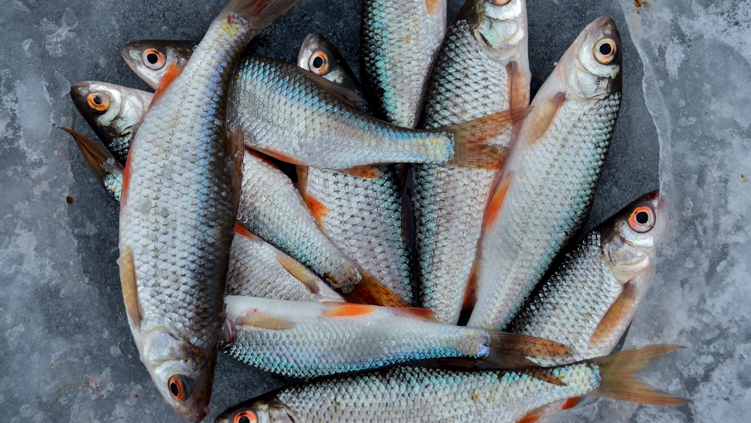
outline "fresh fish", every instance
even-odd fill
[[[226,290],[228,296],[232,295],[295,301],[342,302],[343,298],[327,285],[314,273],[295,260],[248,231],[241,223],[237,222],[235,226],[235,234],[232,244]]]
[[[615,347],[633,318],[637,306],[647,289],[652,275],[655,239],[663,233],[666,223],[665,205],[657,190],[641,197],[589,233],[554,266],[547,279],[541,282],[509,326],[511,332],[550,339],[570,347],[573,354],[531,359],[542,366],[556,366],[609,354]],[[553,404],[536,412],[540,420],[547,419],[561,409],[569,408],[576,402]]]
[[[639,381],[636,374],[654,361],[680,347],[672,345],[655,345],[556,368],[519,371],[461,371],[419,367],[394,367],[390,369],[350,375],[327,377],[304,384],[293,385],[230,408],[216,418],[215,423],[273,422],[277,423],[336,422],[483,422],[508,423],[521,422],[526,415],[540,406],[563,399],[585,395],[600,396],[655,405],[681,405],[689,401],[655,390],[649,385]]]
[[[450,165],[480,167],[498,167],[500,159],[497,149],[486,145],[490,137],[505,129],[522,116],[508,115],[488,117],[455,127],[429,131],[419,131],[397,127],[370,117],[349,104],[353,100],[351,91],[345,90],[333,83],[290,64],[250,53],[237,67],[229,95],[227,124],[242,127],[246,146],[289,163],[327,169],[344,170],[357,174],[372,174],[373,170],[362,167],[391,163],[446,163]]]
[[[123,176],[123,166],[117,162],[112,154],[99,146],[88,138],[74,130],[75,124],[75,120],[70,128],[61,127],[59,128],[71,135],[74,139],[82,155],[95,175],[107,192],[110,197],[117,201],[120,201],[121,191]]]
[[[167,70],[131,145],[123,180],[120,220],[120,274],[128,320],[141,358],[161,394],[182,418],[189,421],[200,421],[207,415],[223,318],[225,283],[241,178],[242,144],[241,135],[225,127],[225,110],[227,87],[235,63],[248,41],[270,21],[293,5],[296,0],[233,0],[212,23],[184,69],[175,64]]]
[[[295,377],[312,377],[372,369],[415,360],[449,357],[484,358],[498,365],[521,367],[535,366],[530,362],[518,358],[525,351],[541,357],[568,355],[567,347],[540,339],[438,323],[432,320],[432,312],[424,309],[385,307],[345,303],[341,304],[303,303],[247,297],[228,296],[226,300],[226,314],[231,338],[227,352],[236,358],[267,371]]]
[[[379,0],[363,0],[361,35],[361,69],[365,85],[373,94],[372,104],[376,107],[377,115],[387,121],[403,127],[414,128],[420,113],[425,85],[435,54],[443,39],[446,29],[447,0],[409,0],[401,1]]]
[[[332,43],[321,34],[314,31],[308,35],[303,42],[298,57],[298,67],[307,70],[344,88],[353,92],[363,99],[365,97],[359,82],[345,60]],[[355,107],[368,114],[371,114],[369,105],[366,101],[353,102]]]
[[[397,176],[391,167],[379,167],[380,176],[375,178],[363,178],[332,170],[311,168],[298,166],[298,187],[317,220],[319,226],[341,251],[354,259],[365,269],[408,304],[413,302],[412,272],[409,247],[402,233],[402,211],[401,194],[397,184]],[[359,91],[359,84],[333,45],[320,34],[312,33],[304,41],[298,57],[298,66],[354,92]],[[367,111],[360,105],[356,105],[360,110]]]
[[[527,25],[525,0],[498,1],[468,0],[450,26],[436,59],[426,90],[426,103],[419,127],[430,129],[457,124],[493,113],[528,106],[531,75],[527,55]],[[417,165],[415,169],[415,185],[414,206],[416,218],[416,241],[418,276],[420,291],[420,305],[436,312],[438,321],[457,324],[470,279],[480,237],[484,212],[497,171],[493,169],[455,168],[431,165]],[[495,145],[508,151],[512,147],[513,131],[508,130],[494,140]]]
[[[121,52],[123,58],[130,68],[140,77],[153,89],[157,89],[167,69],[174,65],[179,67],[184,65],[193,53],[197,43],[193,41],[181,40],[142,40],[129,43],[124,46]]]
[[[250,231],[296,259],[323,277],[335,287],[345,293],[350,301],[356,302],[367,301],[362,295],[368,295],[369,300],[381,305],[407,306],[393,293],[386,289],[372,276],[339,250],[317,226],[314,217],[305,201],[289,178],[266,158],[254,152],[246,151],[243,164],[242,191],[237,217]]]
[[[532,102],[532,110],[521,127],[518,139],[488,204],[478,261],[477,300],[468,325],[498,329],[505,328],[563,246],[578,230],[586,218],[609,146],[621,101],[621,42],[615,23],[603,16],[587,26],[565,53]]]
[[[154,94],[117,85],[93,81],[83,81],[73,85],[70,92],[71,98],[79,111],[118,162],[124,165],[136,129],[152,100]]]

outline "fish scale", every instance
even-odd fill
[[[526,13],[523,2],[516,0],[508,6],[478,5],[472,8],[464,7],[455,21],[450,25],[433,67],[426,91],[425,107],[419,127],[429,129],[452,125],[510,109],[510,79],[507,68],[510,61],[518,62],[520,79],[514,82],[525,97],[517,101],[516,107],[528,104],[530,75],[526,54]],[[414,205],[416,221],[416,241],[418,276],[420,287],[420,305],[436,312],[436,318],[440,321],[454,324],[458,321],[481,234],[484,211],[497,170],[454,168],[430,165],[416,165],[415,170],[415,188]],[[497,52],[476,36],[476,28],[482,17],[474,15],[484,8],[489,13],[496,9],[510,11],[509,19],[517,21],[523,38],[514,33],[507,51]],[[507,131],[494,139],[493,144],[506,148],[511,146],[511,132]],[[468,5],[479,3],[469,0]]]

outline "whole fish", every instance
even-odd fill
[[[135,132],[152,100],[154,94],[117,85],[93,81],[83,81],[72,85],[70,93],[73,102],[79,111],[118,162],[124,164]]]
[[[509,326],[511,332],[550,339],[570,347],[573,354],[531,359],[542,366],[556,366],[609,354],[614,349],[633,318],[637,306],[647,289],[652,276],[655,239],[661,235],[666,225],[665,203],[657,190],[641,197],[589,233],[561,259],[558,265],[553,267],[548,278],[542,281]],[[553,404],[536,412],[540,420],[547,419],[561,409],[571,408],[575,401]]]
[[[197,43],[193,41],[181,40],[139,40],[125,45],[121,51],[122,56],[128,66],[152,88],[156,90],[166,71],[171,66],[175,65],[179,67],[184,65],[193,53]]]
[[[509,115],[487,117],[454,127],[428,131],[419,131],[397,127],[369,116],[351,106],[352,92],[294,65],[249,53],[237,67],[229,95],[227,124],[242,127],[245,145],[288,163],[328,169],[345,170],[358,175],[373,175],[372,166],[390,163],[445,163],[449,165],[498,168],[501,157],[497,148],[486,146],[493,135],[505,129],[521,116]]]
[[[273,422],[277,423],[338,422],[479,422],[513,423],[532,420],[522,420],[531,411],[546,404],[568,398],[584,395],[600,396],[655,405],[682,405],[687,401],[659,391],[637,379],[636,374],[654,361],[680,347],[671,345],[654,345],[609,356],[554,368],[519,371],[460,371],[420,367],[395,367],[384,370],[350,375],[327,377],[304,384],[293,385],[229,408],[216,418],[215,423]]]
[[[529,102],[530,73],[527,52],[527,25],[525,0],[513,0],[502,2],[479,0],[468,0],[448,29],[446,37],[439,51],[426,88],[426,103],[419,127],[431,129],[460,123],[490,114],[527,106]],[[420,291],[420,305],[436,312],[438,321],[457,324],[470,279],[480,237],[484,212],[497,171],[493,169],[454,168],[431,165],[417,165],[415,169],[415,188],[414,205],[416,220],[416,241],[418,276]],[[513,131],[506,131],[494,140],[495,145],[508,151],[512,147]]]
[[[401,1],[379,0],[363,0],[361,35],[361,71],[365,85],[373,95],[372,103],[376,108],[376,115],[401,127],[414,128],[421,110],[424,88],[435,54],[443,39],[446,29],[447,0],[409,0]]]
[[[161,394],[182,418],[189,421],[200,421],[207,415],[223,318],[223,303],[227,269],[241,179],[242,140],[236,131],[227,131],[225,124],[225,108],[228,83],[235,63],[248,41],[270,21],[293,5],[296,0],[240,0],[231,2],[212,23],[183,70],[176,63],[168,69],[132,142],[123,179],[120,220],[120,273],[128,321],[141,358]]]
[[[402,233],[402,208],[400,191],[397,184],[397,174],[389,167],[379,167],[380,176],[375,178],[363,178],[332,170],[311,168],[298,166],[298,187],[315,216],[319,226],[340,250],[355,260],[365,269],[408,304],[413,302],[412,272],[409,247]],[[298,66],[354,92],[359,91],[359,84],[334,46],[322,34],[312,33],[305,38],[298,57]],[[355,104],[360,110],[367,111],[361,104]]]
[[[561,345],[530,337],[438,323],[432,320],[432,312],[424,309],[385,307],[344,303],[303,303],[247,297],[228,296],[226,300],[227,332],[231,334],[226,351],[234,357],[264,370],[289,376],[304,378],[371,369],[417,360],[450,357],[483,358],[498,365],[522,367],[535,366],[531,362],[519,359],[518,354],[534,354],[540,358],[570,354],[567,349]]]
[[[587,26],[565,53],[532,102],[532,110],[523,123],[515,146],[487,206],[478,264],[477,283],[477,302],[467,325],[498,329],[505,328],[563,246],[578,230],[586,218],[610,143],[621,101],[621,44],[615,22],[603,16]]]

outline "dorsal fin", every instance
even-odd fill
[[[143,311],[138,297],[137,282],[135,270],[134,259],[131,250],[127,247],[121,247],[121,255],[118,260],[123,297],[127,314],[132,325],[139,329],[143,318]]]

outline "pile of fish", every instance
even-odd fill
[[[542,422],[587,394],[657,405],[678,405],[686,402],[639,382],[635,373],[679,346],[659,345],[610,354],[625,331],[651,279],[655,241],[666,224],[663,198],[656,192],[646,194],[589,233],[579,236],[604,164],[621,102],[621,43],[614,21],[605,17],[593,21],[575,39],[531,102],[525,0],[468,0],[452,23],[446,26],[446,1],[363,0],[362,87],[336,49],[319,33],[305,38],[296,66],[244,51],[250,39],[298,0],[233,0],[211,23],[201,43],[178,41],[137,41],[124,46],[123,58],[156,92],[150,93],[100,82],[80,82],[71,87],[72,100],[109,151],[68,127],[88,164],[120,207],[118,262],[127,317],[139,354],[160,393],[183,419],[194,422],[207,417],[217,355],[220,350],[259,369],[309,380],[233,407],[217,417],[217,422],[444,421]],[[280,161],[295,166],[292,177],[279,169]]]

